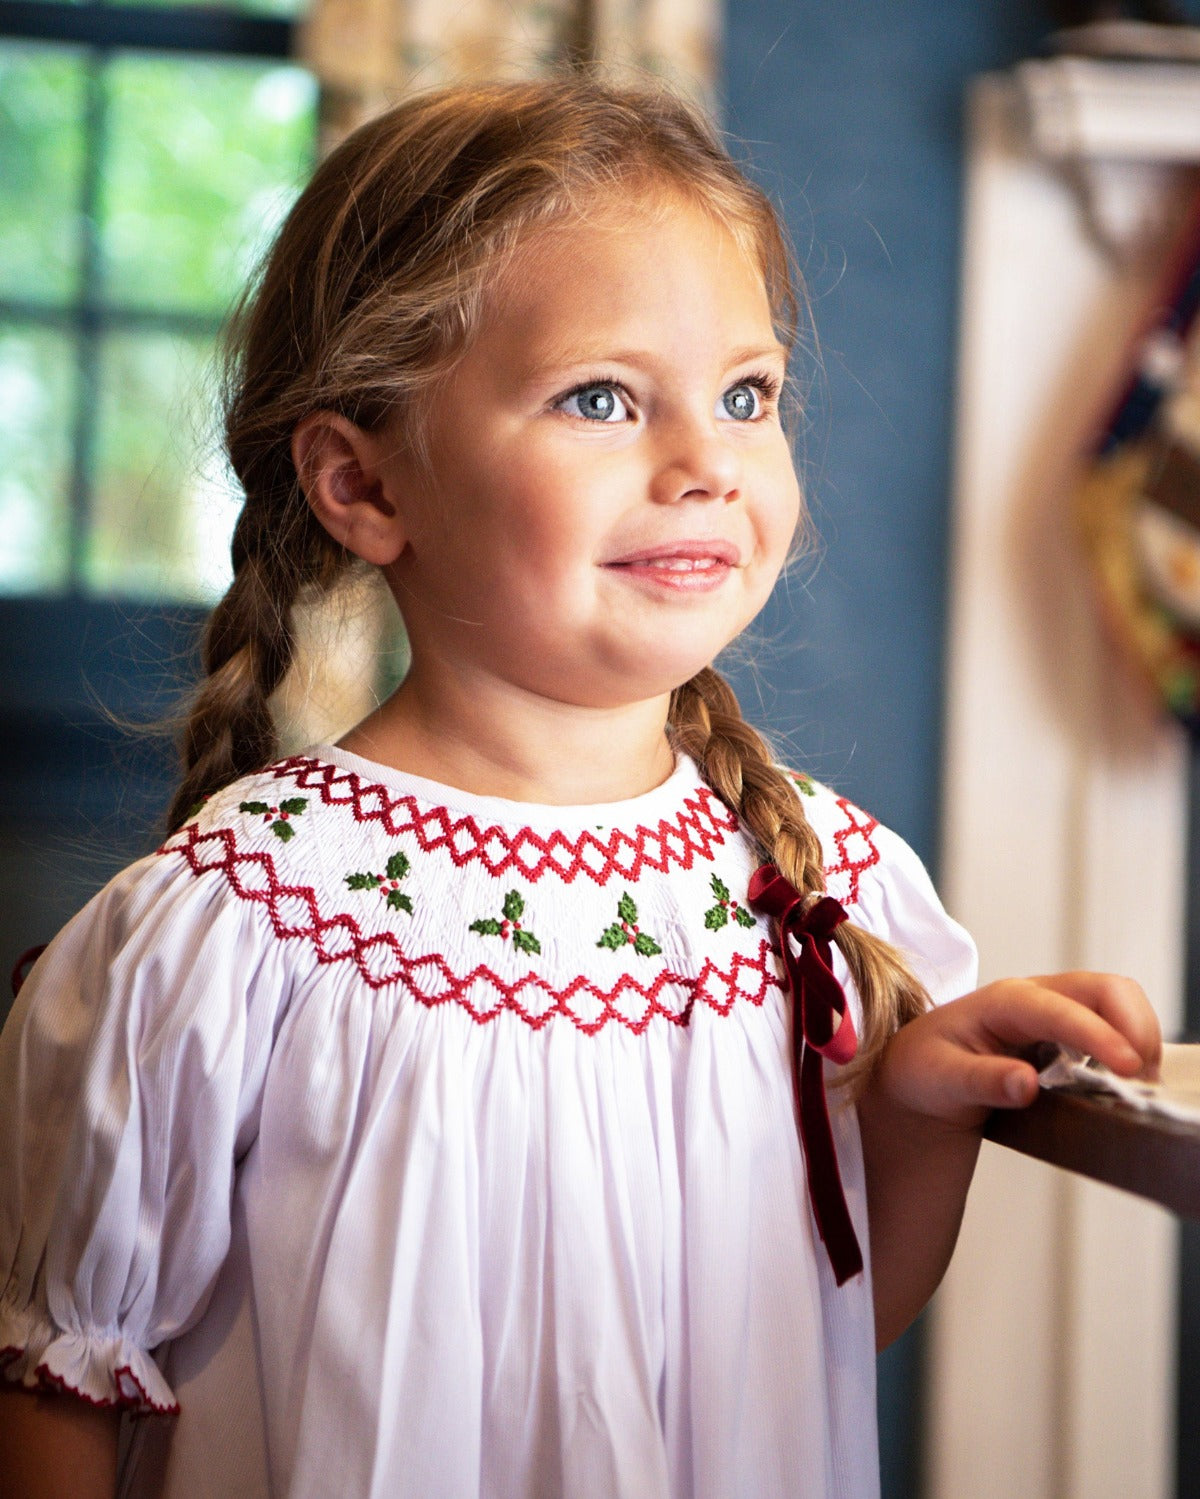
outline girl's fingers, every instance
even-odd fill
[[[1024,1107],[1034,1101],[1039,1089],[1037,1074],[1032,1065],[1017,1058],[998,1054],[976,1054],[963,1057],[947,1058],[948,1068],[945,1075],[947,1101],[960,1107],[964,1105],[974,1110],[989,1111],[996,1108]]]
[[[1144,991],[1135,981],[1120,976],[1085,972],[1070,972],[1035,978],[1033,982],[1059,993],[1093,1010],[1130,1041],[1141,1061],[1141,1069],[1149,1075],[1156,1075],[1161,1061],[1162,1039],[1159,1021]]]
[[[1141,988],[1131,981],[1107,975],[1074,973],[1000,984],[998,1034],[1017,1027],[1026,1041],[1052,1041],[1084,1051],[1115,1071],[1125,1075],[1156,1072],[1161,1052],[1161,1037],[1158,1022]],[[1030,1026],[1040,1030],[1037,1035],[1029,1035]]]
[[[1052,1042],[1088,1054],[1120,1075],[1155,1075],[1162,1046],[1158,1024],[1144,992],[1133,982],[1104,975],[1073,973],[1030,979],[1003,980],[928,1012],[901,1028],[888,1046],[883,1085],[899,1103],[957,1126],[977,1128],[991,1108],[1027,1106],[1036,1097],[1038,1082],[1035,1070],[1023,1056],[1034,1044]]]

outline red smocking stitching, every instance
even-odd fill
[[[456,817],[444,806],[422,806],[412,795],[394,793],[382,785],[365,783],[356,773],[313,758],[296,756],[268,768],[275,779],[290,779],[300,789],[318,794],[325,805],[348,807],[357,823],[379,822],[389,835],[412,834],[423,851],[444,850],[457,868],[477,860],[496,878],[514,871],[533,884],[549,871],[569,884],[582,873],[602,887],[610,877],[634,881],[644,867],[665,873],[671,865],[689,870],[697,858],[712,862],[714,852],[739,825],[736,815],[706,786],[685,797],[682,810],[671,820],[661,819],[655,828],[638,827],[633,836],[617,827],[600,833],[587,829],[573,838],[556,829],[545,836],[526,826],[513,832],[496,824],[480,825],[473,816]]]
[[[864,872],[879,863],[881,855],[871,836],[879,826],[878,820],[863,812],[845,798],[837,797],[836,804],[848,820],[846,825],[834,831],[832,836],[838,852],[838,863],[827,865],[824,871],[827,881],[848,875],[847,893],[837,895],[843,905],[852,905],[858,901],[860,878]]]
[[[586,1034],[595,1034],[611,1021],[640,1034],[657,1013],[678,1024],[687,1024],[693,1004],[698,999],[724,1015],[738,998],[760,1006],[771,987],[782,987],[770,942],[762,940],[755,958],[734,950],[725,969],[709,958],[694,978],[663,969],[648,983],[624,973],[608,991],[580,974],[559,990],[533,969],[510,983],[484,963],[463,974],[456,974],[440,952],[410,956],[391,929],[365,934],[354,917],[344,912],[322,917],[313,887],[279,881],[271,852],[238,850],[231,828],[200,832],[193,823],[159,852],[182,854],[194,874],[220,872],[238,898],[264,906],[279,940],[307,940],[320,964],[352,962],[367,985],[377,989],[398,983],[418,1002],[430,1008],[443,1003],[456,1003],[481,1025],[508,1010],[536,1029],[558,1014]],[[671,1001],[681,991],[686,996],[682,1005]]]

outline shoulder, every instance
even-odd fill
[[[312,803],[272,767],[224,787],[195,808],[190,817],[155,850],[122,869],[84,906],[51,943],[46,959],[84,964],[93,969],[152,961],[157,972],[191,960],[197,951],[226,951],[252,967],[273,936],[273,912],[263,894],[271,888],[293,885],[305,853],[291,859],[283,858]]]
[[[970,991],[977,982],[977,953],[971,936],[948,914],[920,857],[903,838],[843,795],[805,775],[789,771],[808,821],[821,844],[826,890],[846,908],[853,922],[903,950],[936,1002]]]

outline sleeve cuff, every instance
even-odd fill
[[[171,1389],[150,1355],[123,1337],[83,1331],[72,1333],[61,1331],[33,1306],[20,1309],[4,1301],[0,1306],[0,1372],[9,1381],[34,1390],[55,1390],[72,1394],[95,1407],[123,1410],[135,1415],[176,1414],[180,1408]]]

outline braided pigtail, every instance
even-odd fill
[[[750,830],[767,858],[801,894],[824,890],[822,850],[792,783],[774,763],[763,739],[743,718],[732,688],[716,670],[709,666],[672,693],[670,720],[674,746],[695,760],[705,780]],[[847,921],[832,935],[847,962],[863,1005],[863,1032],[855,1061],[840,1075],[848,1082],[865,1078],[892,1033],[927,1007],[928,995],[895,947]]]
[[[277,757],[278,741],[270,701],[293,660],[292,609],[306,587],[326,592],[346,564],[341,553],[304,505],[289,504],[283,525],[268,502],[246,503],[235,529],[232,545],[234,579],[207,622],[201,649],[204,678],[196,693],[180,736],[184,776],[167,812],[172,831],[185,821],[199,801],[239,777],[263,767]]]

